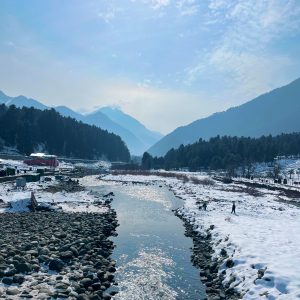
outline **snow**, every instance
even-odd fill
[[[226,269],[226,276],[224,282],[230,282],[234,276],[235,280],[230,285],[243,294],[243,299],[300,299],[300,211],[298,207],[281,201],[290,200],[286,197],[279,195],[279,191],[272,191],[265,189],[259,189],[255,190],[247,188],[242,184],[232,184],[228,185],[215,181],[213,185],[194,184],[192,181],[184,182],[177,179],[154,176],[109,175],[102,178],[106,180],[149,182],[164,182],[176,195],[184,200],[184,204],[180,212],[193,224],[195,229],[203,233],[212,225],[216,225],[212,232],[212,240],[215,251],[217,257],[223,247],[234,262],[233,268],[226,268],[224,264],[219,271]],[[231,214],[232,200],[236,202],[237,215]],[[200,210],[203,201],[208,201],[207,211]],[[264,277],[258,279],[258,269],[265,269]],[[189,176],[196,176],[200,179],[206,179],[206,175],[193,173]]]
[[[108,208],[102,204],[104,203],[100,196],[87,190],[70,193],[64,191],[53,193],[43,190],[48,187],[59,183],[55,180],[53,176],[49,177],[53,180],[49,182],[35,182],[27,183],[25,191],[16,189],[14,181],[0,184],[0,199],[3,199],[0,203],[0,213],[9,212],[15,212],[28,211],[28,207],[31,194],[33,191],[39,205],[56,209],[61,209],[68,212],[89,212],[102,213],[107,212]],[[82,181],[87,183],[97,180],[92,176],[88,176],[91,177]]]

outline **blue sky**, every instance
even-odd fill
[[[286,84],[300,76],[300,1],[296,0],[151,0],[100,0],[96,1],[62,0],[0,0],[0,89],[12,96],[22,94],[39,100],[49,105],[66,105],[74,109],[87,112],[104,105],[117,105],[153,129],[166,133],[177,127],[213,113],[245,102],[262,93]]]

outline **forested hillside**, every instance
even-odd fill
[[[244,136],[257,137],[270,134],[274,136],[283,133],[291,133],[300,131],[300,124],[299,120],[300,108],[300,103],[299,99],[300,91],[300,78],[287,85],[264,94],[242,105],[228,109],[227,111],[216,113],[206,118],[197,120],[187,125],[178,128],[163,138],[147,151],[154,156],[163,156],[172,148],[178,148],[181,144],[186,145],[197,142],[200,138],[207,140],[212,137],[218,136],[236,136],[240,137]]]
[[[271,135],[258,138],[242,137],[231,137],[227,136],[221,137],[217,136],[207,141],[201,139],[197,142],[193,144],[184,146],[182,145],[177,149],[172,149],[163,157],[157,158],[145,153],[143,157],[143,167],[147,169],[154,168],[182,168],[187,167],[191,170],[198,170],[202,168],[221,169],[226,169],[249,165],[254,162],[271,162],[276,156],[283,155],[296,155],[300,153],[300,133],[294,133],[290,134],[283,134],[273,137]]]
[[[119,136],[93,126],[87,125],[68,117],[63,117],[53,109],[45,110],[44,111],[32,108],[17,108],[14,106],[7,107],[3,103],[0,107],[0,144],[17,148],[22,153],[29,154],[37,150],[42,150],[53,154],[71,157],[91,159],[98,158],[106,158],[112,161],[120,160],[121,161],[128,161],[130,157],[129,151],[124,143]]]

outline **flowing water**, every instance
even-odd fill
[[[184,236],[184,229],[182,221],[173,214],[172,209],[182,206],[182,200],[178,199],[164,187],[160,187],[156,185],[122,184],[105,183],[105,184],[95,188],[98,192],[105,193],[113,191],[115,196],[111,206],[116,210],[120,226],[117,228],[118,236],[113,239],[116,246],[112,257],[117,261],[118,268],[116,274],[119,292],[113,299],[132,300],[139,300],[143,299],[156,300],[160,299],[167,300],[177,299],[192,300],[205,299],[205,287],[200,283],[199,271],[190,263],[192,240]]]

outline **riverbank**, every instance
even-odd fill
[[[114,194],[104,195],[89,191],[84,183],[84,177],[78,180],[68,179],[64,181],[57,180],[52,176],[41,182],[28,183],[25,190],[16,189],[14,183],[4,183],[0,185],[1,204],[0,213],[1,234],[0,249],[0,299],[24,299],[28,298],[37,299],[95,299],[110,299],[115,293],[108,290],[114,283],[115,261],[110,257],[115,246],[109,238],[116,235],[116,228],[118,224],[115,211],[110,206]],[[30,196],[33,191],[38,203],[38,211],[32,212],[28,206],[30,202]]]
[[[254,188],[250,188],[242,184],[226,184],[215,181],[206,175],[192,174],[193,180],[179,180],[175,178],[169,178],[156,176],[108,175],[103,179],[130,182],[134,181],[150,183],[154,182],[167,185],[176,195],[184,200],[184,206],[177,212],[199,236],[205,237],[209,236],[212,250],[209,254],[212,268],[214,262],[219,261],[215,271],[225,290],[225,295],[232,291],[244,299],[299,299],[300,291],[298,284],[300,280],[300,258],[299,254],[300,244],[299,218],[300,214],[299,207],[289,204],[290,198],[276,191]],[[233,200],[236,201],[237,215],[230,215]],[[202,210],[203,202],[207,202],[207,211]],[[207,291],[214,286],[209,286],[212,281],[208,280]],[[201,268],[201,276],[205,277],[205,270]],[[202,278],[205,284],[206,279]]]
[[[108,237],[115,233],[115,229],[117,225],[116,217],[114,212],[103,214],[81,213],[45,212],[25,213],[0,214],[1,232],[0,257],[0,276],[2,280],[0,287],[0,299],[22,298],[45,299],[50,297],[57,298],[80,299],[110,299],[110,295],[105,295],[105,291],[113,284],[115,268],[115,262],[109,258],[114,247]]]

